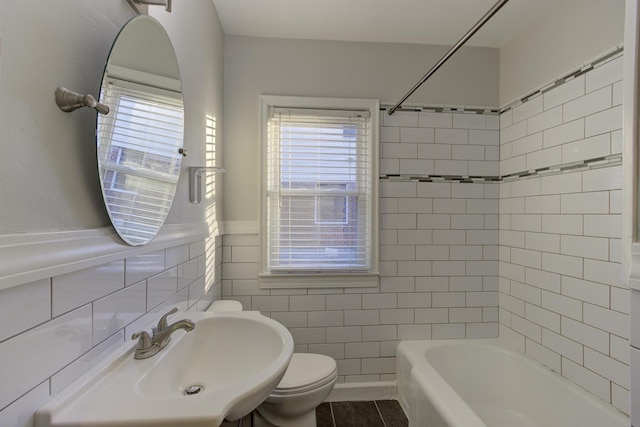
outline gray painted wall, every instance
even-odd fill
[[[86,229],[108,225],[108,218],[102,205],[95,164],[95,144],[94,139],[95,113],[89,110],[66,114],[60,111],[54,101],[54,91],[57,86],[64,86],[78,92],[97,94],[104,65],[112,42],[120,28],[133,14],[126,2],[101,2],[100,7],[79,0],[62,2],[18,1],[2,0],[2,13],[0,20],[2,43],[2,60],[0,72],[0,141],[3,153],[0,169],[0,233],[66,229]]]
[[[504,106],[519,97],[524,96],[568,72],[573,70],[581,64],[591,60],[623,42],[625,0],[564,0],[550,10],[537,21],[522,31],[500,49],[500,106]]]
[[[227,36],[225,50],[225,140],[226,196],[223,209],[225,221],[256,221],[258,217],[259,184],[258,180],[259,150],[259,130],[258,115],[259,95],[263,94],[300,96],[372,98],[391,103],[398,101],[449,48],[445,46],[296,40]],[[407,103],[431,104],[498,106],[499,65],[498,50],[490,48],[464,48],[410,98]]]
[[[95,163],[95,112],[85,109],[68,114],[59,110],[54,101],[54,91],[57,86],[64,86],[77,92],[97,95],[104,66],[112,43],[121,26],[135,14],[125,1],[89,2],[78,0],[55,2],[1,0],[0,33],[2,48],[0,68],[0,142],[3,154],[0,166],[0,233],[87,229],[109,226],[109,221],[102,204]],[[151,12],[166,28],[174,45],[185,81],[183,85],[186,109],[186,146],[190,154],[185,160],[186,166],[204,164],[204,113],[218,117],[218,126],[222,127],[223,32],[211,0],[188,1],[189,6],[176,4],[171,15],[158,7],[151,7]],[[174,205],[168,223],[185,223],[203,221],[203,207],[188,203],[187,172],[184,168]]]

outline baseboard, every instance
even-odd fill
[[[396,381],[383,381],[379,382],[355,383],[340,383],[336,384],[332,392],[326,400],[328,402],[354,401],[388,400],[397,398],[397,386]]]

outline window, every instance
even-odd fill
[[[378,101],[319,99],[264,96],[262,100],[263,116],[261,242],[262,246],[261,281],[263,287],[374,286],[378,283],[377,244],[377,133]]]

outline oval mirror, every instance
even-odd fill
[[[147,16],[137,16],[128,22],[119,33],[111,49],[101,83],[100,101],[108,105],[110,110],[108,115],[97,115],[97,162],[104,203],[113,226],[120,237],[128,244],[136,246],[145,244],[155,237],[167,218],[174,197],[181,168],[184,127],[184,111],[180,75],[176,55],[166,31],[155,19]]]

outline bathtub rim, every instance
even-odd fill
[[[444,420],[452,426],[461,425],[472,427],[487,427],[486,423],[477,415],[469,405],[427,360],[424,354],[431,348],[446,346],[480,345],[490,347],[496,351],[507,353],[508,357],[516,357],[531,363],[539,370],[549,376],[555,382],[569,388],[572,392],[587,398],[590,404],[598,406],[598,410],[611,415],[620,425],[625,427],[629,425],[629,416],[611,404],[521,351],[502,338],[476,338],[470,339],[403,340],[399,343],[397,349],[397,370],[400,374],[400,365],[402,357],[410,364],[409,382],[412,378],[418,382],[422,391]],[[403,378],[398,377],[397,381],[398,389],[398,399],[408,417],[411,410],[407,405],[403,387],[409,388],[409,384],[402,384]],[[422,371],[415,367],[423,367]],[[461,407],[467,408],[461,411]]]

